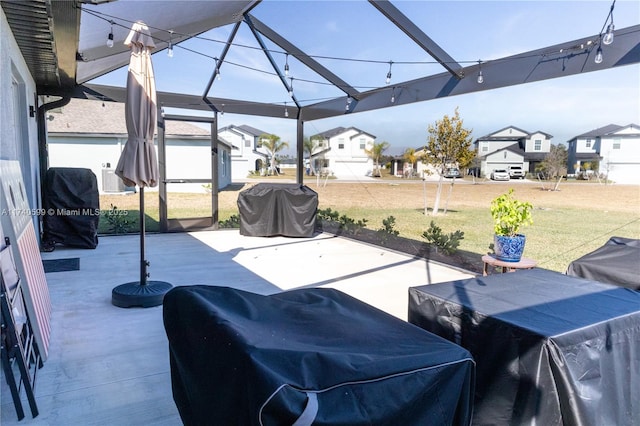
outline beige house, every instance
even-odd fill
[[[97,177],[99,192],[119,192],[127,190],[121,180],[113,173],[127,139],[127,133],[124,115],[124,104],[92,100],[72,99],[67,105],[49,111],[47,115],[48,125],[48,141],[49,167],[74,167],[91,169]],[[166,178],[174,180],[211,179],[211,145],[210,131],[196,125],[186,122],[167,120],[165,124],[166,166]],[[231,145],[223,140],[219,140],[218,173],[219,187],[223,188],[231,183]],[[178,192],[200,192],[204,190],[201,183],[172,183],[167,186],[167,191]],[[156,134],[156,150],[158,145]]]
[[[525,172],[533,173],[537,164],[541,162],[550,151],[551,147],[551,135],[541,131],[529,132],[513,126],[509,126],[479,138],[474,141],[477,151],[477,156],[480,161],[480,175],[489,177],[494,170],[499,169],[509,170],[511,166],[520,166]]]

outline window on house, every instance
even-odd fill
[[[344,138],[339,138],[338,141],[338,149],[344,149]]]
[[[586,139],[585,146],[586,144],[586,148],[590,148],[592,143],[591,139]]]
[[[251,145],[251,141],[248,139],[244,139],[244,146],[246,147],[250,147]]]
[[[488,143],[486,142],[482,142],[481,145],[481,151],[483,152],[487,152],[489,149]]]
[[[542,147],[542,140],[538,139],[537,138],[534,142],[534,150],[537,151],[541,151]]]
[[[621,139],[617,138],[613,140],[613,149],[621,149]]]
[[[364,138],[360,138],[360,148],[361,150],[365,150],[366,148],[366,143]]]
[[[507,157],[507,153],[505,150],[503,153],[503,158],[506,159]]]

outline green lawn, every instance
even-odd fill
[[[640,239],[640,191],[638,187],[609,187],[582,185],[562,188],[562,192],[545,192],[532,185],[528,187],[520,186],[515,191],[534,200],[533,225],[521,229],[527,238],[524,256],[536,259],[541,267],[564,273],[570,262],[598,248],[612,236]],[[428,229],[432,220],[447,234],[461,229],[465,235],[458,249],[474,253],[486,254],[493,239],[493,226],[488,207],[490,199],[498,192],[509,186],[469,185],[455,187],[447,214],[425,216],[421,201],[421,185],[414,184],[394,185],[330,184],[325,188],[318,188],[320,209],[330,208],[355,220],[367,218],[367,228],[375,230],[382,228],[382,220],[394,215],[399,235],[415,240],[418,245],[426,241],[421,234]],[[209,215],[210,194],[170,194],[171,205],[178,206],[170,211],[170,217],[196,217]],[[112,203],[128,214],[122,217],[130,222],[130,232],[136,232],[138,228],[138,196],[101,196],[101,205],[104,212]],[[223,221],[238,213],[236,202],[239,191],[247,186],[237,186],[219,194],[219,220]],[[159,231],[157,193],[147,192],[145,197],[147,233]],[[106,217],[101,217],[99,233],[110,233]]]

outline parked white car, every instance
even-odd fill
[[[509,173],[504,169],[496,169],[492,171],[491,176],[490,175],[491,180],[502,181],[509,181],[510,179]]]

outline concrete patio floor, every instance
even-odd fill
[[[46,273],[53,308],[49,358],[38,372],[35,393],[40,415],[33,419],[25,397],[22,402],[27,417],[18,423],[8,386],[2,376],[0,422],[3,426],[31,424],[54,425],[177,425],[182,424],[172,397],[167,337],[163,327],[162,306],[147,308],[121,308],[111,305],[111,291],[115,286],[139,279],[139,236],[134,236],[101,237],[96,250],[59,247],[52,253],[42,253],[43,259],[80,258],[80,270]],[[202,232],[146,235],[145,244],[151,280],[167,281],[174,286],[201,284],[227,286],[263,294],[270,294],[295,288],[316,287],[333,287],[402,319],[407,317],[409,287],[472,277],[473,273],[325,233],[317,234],[310,238],[271,237],[265,238],[240,236],[238,229]]]

